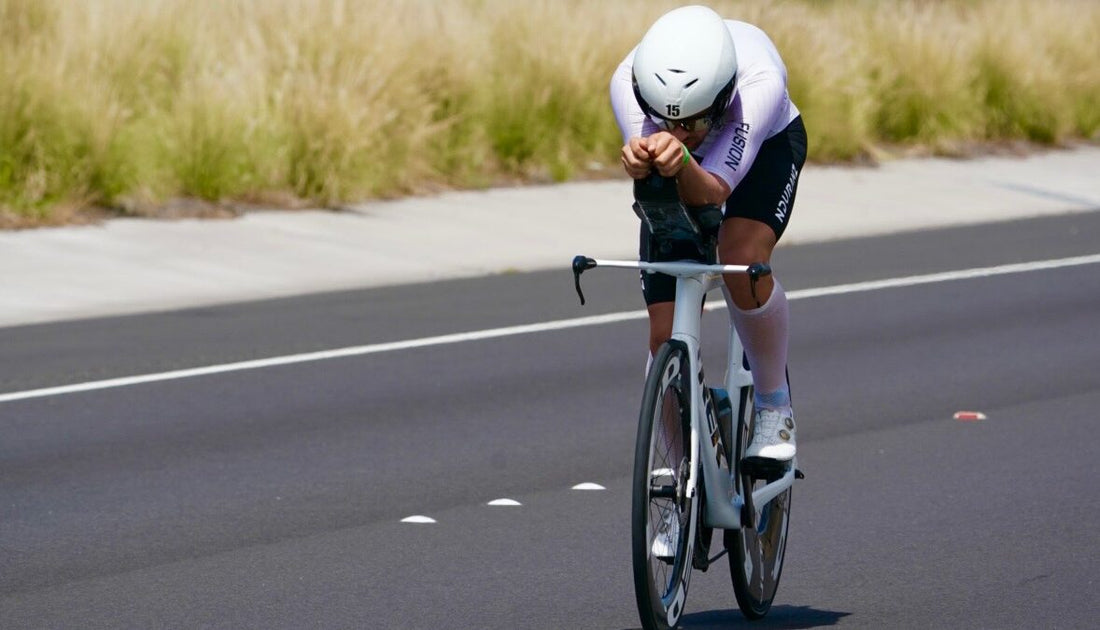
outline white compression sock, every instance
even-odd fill
[[[774,280],[773,290],[767,302],[761,307],[746,311],[739,310],[727,296],[727,304],[730,316],[744,345],[753,376],[756,405],[774,409],[790,409],[791,403],[786,376],[789,310],[786,295],[778,280]]]

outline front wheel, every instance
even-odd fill
[[[791,492],[789,488],[765,504],[754,507],[754,527],[747,526],[737,530],[726,530],[724,539],[725,545],[729,551],[731,579],[739,608],[748,619],[763,618],[769,611],[777,589],[784,561],[788,530]],[[735,463],[742,491],[746,494],[782,476],[781,471],[751,473],[741,465],[745,451],[752,436],[754,411],[752,387],[745,387],[741,389]]]
[[[663,630],[676,627],[682,614],[691,572],[697,516],[697,495],[688,497],[687,484],[691,469],[691,428],[690,361],[686,345],[672,339],[659,349],[646,381],[639,419],[633,477],[632,518],[632,554],[635,592],[641,623],[646,630]]]

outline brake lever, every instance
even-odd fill
[[[595,268],[597,264],[595,260],[584,256],[579,255],[574,257],[572,265],[575,283],[575,288],[579,297],[581,305],[585,304],[585,298],[581,289],[580,281],[580,277],[583,272],[589,269]]]
[[[756,285],[759,279],[762,277],[771,275],[771,268],[767,263],[757,262],[749,265],[747,270],[750,280],[750,291],[753,299],[756,303],[758,307],[762,306],[756,294]]]

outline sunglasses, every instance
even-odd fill
[[[712,126],[712,119],[711,114],[709,110],[687,119],[677,120],[665,119],[651,112],[647,116],[658,128],[667,131],[672,131],[678,128],[683,129],[689,133],[692,133],[696,131],[707,130]]]

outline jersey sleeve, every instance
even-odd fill
[[[768,72],[755,75],[750,82],[738,86],[737,94],[726,113],[726,123],[701,163],[702,167],[720,178],[734,191],[751,167],[764,141],[773,135],[782,117],[788,112],[788,96],[785,77],[781,72]]]

